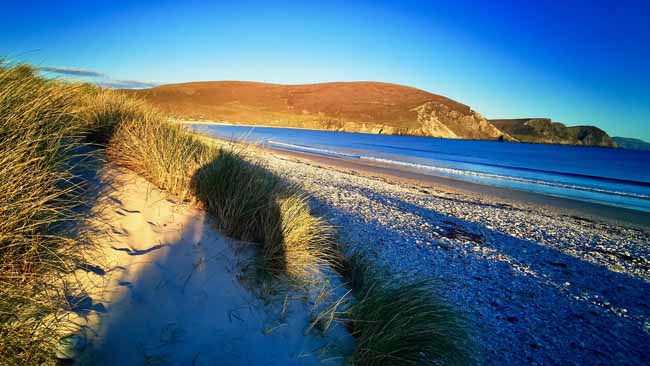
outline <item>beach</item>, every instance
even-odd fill
[[[647,295],[650,291],[650,232],[647,214],[635,211],[466,183],[440,178],[425,179],[342,160],[250,146],[246,151],[263,162],[272,171],[302,185],[313,198],[314,210],[337,226],[341,242],[349,252],[360,251],[375,259],[377,266],[404,278],[427,276],[438,282],[440,294],[468,316],[475,330],[474,337],[477,344],[477,363],[490,365],[513,364],[647,364],[650,350],[650,307],[647,303]]]
[[[250,245],[227,237],[215,229],[214,219],[197,207],[179,201],[131,171],[109,164],[101,170],[86,172],[92,187],[100,198],[93,208],[93,230],[98,236],[91,256],[102,266],[81,268],[74,273],[75,283],[84,284],[85,296],[70,300],[75,304],[70,315],[78,328],[58,351],[57,356],[63,359],[76,359],[74,365],[215,365],[342,365],[354,342],[342,325],[334,324],[326,334],[308,331],[317,291],[312,294],[278,286],[275,295],[254,289],[253,280],[246,270],[251,264],[253,251]]]

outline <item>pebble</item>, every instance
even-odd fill
[[[476,330],[474,339],[478,349],[475,364],[493,365],[556,364],[611,364],[650,365],[650,307],[647,303],[650,292],[650,230],[619,226],[609,223],[575,218],[552,209],[513,202],[504,203],[492,198],[468,193],[406,187],[393,182],[321,167],[271,154],[258,155],[271,170],[301,185],[312,196],[316,213],[327,217],[338,229],[341,241],[348,249],[371,253],[377,264],[406,280],[426,276],[439,280],[441,294],[458,309],[466,313]]]

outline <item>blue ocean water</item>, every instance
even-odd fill
[[[399,136],[278,128],[218,125],[188,125],[195,131],[226,139],[243,140],[275,148],[316,154],[344,159],[365,161],[402,170],[452,178],[483,184],[504,187],[650,212],[650,151],[637,151],[620,149],[468,140],[443,139],[411,136]]]

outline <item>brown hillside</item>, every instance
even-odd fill
[[[340,130],[361,132],[420,135],[456,138],[491,139],[505,138],[510,139],[509,135],[503,133],[467,106],[445,97],[407,86],[375,82],[343,82],[301,85],[287,85],[233,81],[197,82],[165,85],[150,89],[127,91],[144,98],[180,118],[217,120],[223,120],[235,123]]]

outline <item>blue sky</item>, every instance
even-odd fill
[[[49,74],[82,77],[118,87],[144,87],[155,84],[203,80],[249,80],[286,83],[369,80],[391,82],[413,86],[461,101],[489,118],[546,117],[572,125],[594,124],[613,134],[650,140],[650,0],[589,1],[462,1],[458,0],[345,2],[329,1],[324,4],[300,2],[242,1],[232,2],[180,1],[4,1],[0,6],[0,54],[12,61],[23,61],[50,68],[66,68],[59,74],[50,69]]]

